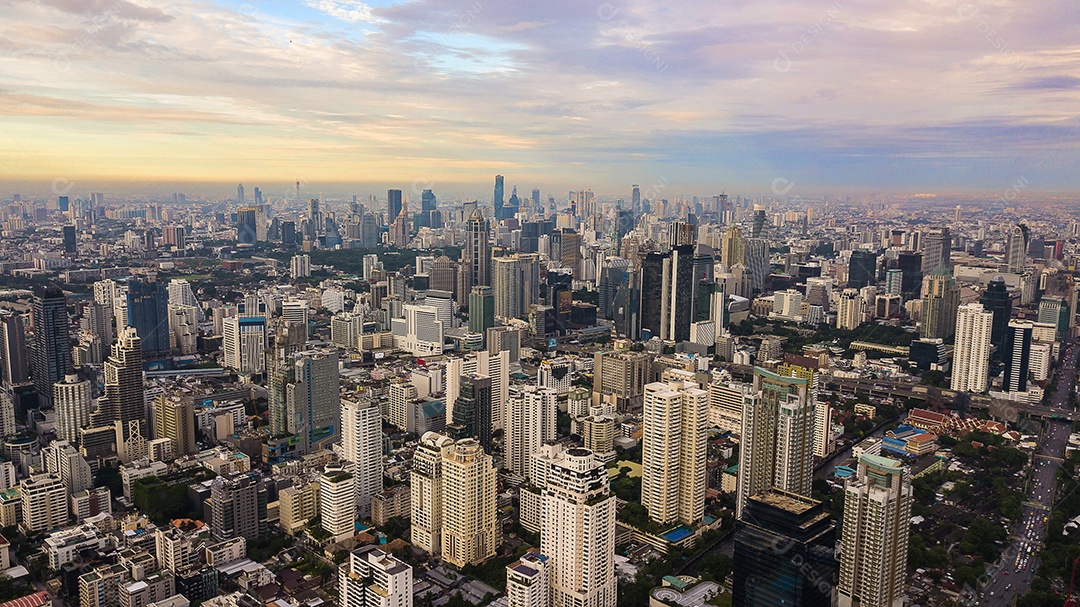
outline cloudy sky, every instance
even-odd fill
[[[0,0],[0,179],[158,179],[256,183],[260,180],[370,183],[485,184],[498,172],[523,188],[625,190],[631,182],[687,190],[767,191],[776,184],[808,193],[835,190],[938,192],[1004,190],[1022,178],[1030,190],[1080,190],[1080,5],[1067,1],[762,0],[407,0],[249,0],[245,2],[174,0]]]

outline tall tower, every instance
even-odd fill
[[[557,394],[555,390],[534,386],[512,387],[506,406],[508,417],[505,426],[506,459],[505,466],[521,477],[526,477],[531,454],[548,442],[557,439]]]
[[[125,434],[124,440],[130,439],[129,422],[138,422],[140,435],[144,438],[148,436],[146,424],[142,350],[141,340],[134,327],[124,327],[112,349],[112,355],[104,362],[104,396],[99,402],[99,413],[103,415],[106,423],[122,422]]]
[[[1005,353],[1005,348],[1008,324],[1011,317],[1012,300],[1003,277],[997,276],[989,281],[987,288],[979,300],[985,309],[991,311],[993,316],[991,343],[995,348],[993,355],[996,360],[1001,360]]]
[[[53,385],[61,380],[72,369],[73,363],[65,294],[57,287],[51,285],[34,288],[32,304],[33,346],[31,353],[31,370],[33,383],[38,394],[39,404],[46,408],[52,408]]]
[[[465,293],[469,292],[473,286],[484,285],[491,286],[490,271],[491,256],[489,244],[489,225],[479,209],[474,209],[466,223],[466,240],[463,255],[464,266],[461,270],[466,273],[465,280]]]
[[[1028,226],[1019,224],[1010,228],[1007,235],[1005,254],[1005,262],[1008,272],[1014,274],[1019,274],[1023,273],[1026,263],[1026,258],[1030,236]]]
[[[27,357],[26,330],[22,316],[9,310],[0,310],[0,384],[6,387],[27,383],[29,376],[29,365]]]
[[[413,459],[413,467],[410,473],[411,523],[411,542],[435,557],[441,553],[443,499],[442,495],[443,479],[443,461],[445,454],[453,445],[453,439],[434,432],[427,432],[420,440]]]
[[[744,396],[739,471],[739,486],[737,498],[737,518],[741,517],[747,501],[751,497],[773,487],[798,495],[809,496],[811,491],[814,436],[814,401],[808,389],[809,379],[783,376],[755,366],[752,393]]]
[[[154,410],[155,438],[167,438],[172,442],[174,456],[181,457],[195,453],[196,446],[195,439],[195,418],[193,404],[190,400],[171,398],[164,394],[160,394],[155,401]]]
[[[402,191],[399,189],[388,189],[387,206],[387,224],[392,225],[393,223],[403,211]]]
[[[549,559],[547,575],[551,585],[551,604],[555,607],[612,607],[616,606],[617,580],[614,572],[616,499],[610,492],[606,472],[602,464],[596,461],[592,452],[586,449],[574,448],[566,451],[550,463],[542,496],[541,553]]]
[[[960,290],[951,272],[939,266],[933,273],[927,276],[922,301],[922,317],[920,323],[920,337],[949,339],[955,334],[957,311],[960,301]]]
[[[1034,323],[1027,321],[1009,321],[1007,329],[1005,351],[1002,356],[1005,362],[1004,389],[1009,392],[1026,392],[1031,359],[1031,349],[1034,327]]]
[[[313,351],[299,353],[294,362],[294,382],[288,385],[286,395],[290,433],[302,436],[309,449],[318,449],[322,443],[331,443],[338,434],[341,408],[337,352]]]
[[[355,502],[360,517],[367,518],[371,516],[371,498],[383,488],[382,438],[381,418],[378,406],[372,401],[352,401],[344,400],[341,407],[341,421],[342,437],[339,450],[341,458],[352,463],[355,480]]]
[[[688,524],[694,524],[703,518],[706,483],[706,451],[708,415],[708,393],[692,382],[657,382],[645,385],[642,449],[643,466],[641,503],[647,508],[650,518],[662,525],[678,521]]]
[[[911,504],[913,494],[908,471],[898,461],[866,453],[859,458],[856,478],[848,480],[845,488],[840,575],[837,590],[839,607],[902,607],[907,564]]]
[[[951,379],[951,389],[957,391],[980,393],[987,391],[993,314],[978,303],[970,303],[959,307],[956,314],[956,336]]]
[[[126,296],[127,308],[127,317],[124,324],[135,328],[142,343],[143,355],[148,357],[168,355],[169,350],[168,311],[169,293],[166,285],[160,281],[132,280],[128,285],[128,291]]]
[[[494,316],[506,318],[521,318],[525,316],[532,305],[539,302],[539,254],[516,254],[506,257],[493,259],[493,276]]]
[[[413,572],[412,567],[380,549],[374,546],[366,546],[352,551],[347,560],[339,566],[338,577],[341,596],[340,604],[348,606],[383,607],[413,607]]]
[[[79,429],[89,423],[92,404],[90,382],[86,380],[80,380],[77,374],[69,374],[60,382],[54,384],[53,396],[56,413],[57,428],[57,437],[74,445],[78,445]]]
[[[494,327],[495,307],[494,295],[490,286],[474,286],[470,292],[468,309],[469,317],[469,332],[486,335],[487,329]]]
[[[493,201],[495,212],[495,219],[498,221],[504,218],[502,215],[502,209],[505,203],[504,200],[504,177],[501,175],[496,175],[495,177]]]
[[[319,510],[322,528],[333,536],[334,541],[341,541],[355,534],[356,505],[355,482],[351,462],[336,462],[326,465],[319,479]]]
[[[922,273],[926,275],[944,268],[950,271],[951,255],[951,249],[952,245],[949,228],[943,227],[930,230],[925,236],[923,246]]]
[[[496,470],[491,456],[485,453],[479,442],[471,438],[460,440],[443,451],[442,468],[442,526],[441,551],[443,560],[457,567],[478,564],[493,556],[499,543],[499,530],[496,512]]]
[[[492,377],[474,373],[460,377],[460,389],[453,407],[452,425],[446,430],[457,440],[473,437],[477,438],[481,446],[486,450],[491,450],[492,444],[493,420]]]
[[[245,197],[244,193],[245,191],[242,183],[237,185],[237,203],[242,206],[245,202]]]

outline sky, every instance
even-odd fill
[[[384,183],[449,189],[490,182],[496,172],[523,189],[627,191],[632,183],[659,190],[756,191],[795,195],[828,191],[1003,192],[1021,182],[1026,191],[1080,191],[1080,4],[1062,1],[808,0],[511,0],[277,0],[215,1],[177,0],[0,0],[0,180],[152,180],[233,182]]]

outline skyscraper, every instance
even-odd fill
[[[593,373],[593,392],[601,402],[613,405],[618,412],[638,411],[643,403],[644,390],[651,372],[652,357],[646,352],[614,351],[612,352],[598,352],[594,354]]]
[[[956,314],[955,345],[952,367],[951,389],[957,391],[980,393],[985,392],[988,386],[988,376],[993,318],[993,314],[978,303],[970,303],[959,307]]]
[[[27,357],[26,332],[25,324],[21,315],[9,310],[0,310],[0,384],[5,387],[24,384],[29,380],[29,365]]]
[[[411,540],[414,545],[437,557],[441,551],[443,496],[443,464],[444,454],[453,446],[453,440],[447,436],[433,432],[427,432],[421,437],[413,458],[413,467],[410,473],[411,525]]]
[[[341,417],[342,439],[338,448],[340,457],[353,464],[355,503],[360,517],[367,518],[371,516],[372,497],[383,489],[382,432],[380,410],[373,401],[354,401],[342,400]]]
[[[161,393],[155,400],[154,411],[155,438],[168,439],[172,442],[174,456],[181,457],[194,454],[196,450],[195,433],[195,419],[193,403],[189,399],[179,398],[173,398]]]
[[[521,318],[525,316],[532,305],[539,303],[539,267],[539,254],[515,254],[508,257],[502,257],[494,259],[493,281],[494,315],[503,318]]]
[[[506,457],[505,466],[523,479],[527,474],[531,455],[547,442],[555,440],[557,436],[557,394],[555,390],[534,386],[518,386],[510,389],[509,398],[506,404],[507,419],[505,425],[505,446]]]
[[[458,398],[462,391],[463,377],[476,374],[489,377],[491,381],[491,422],[493,430],[502,428],[505,417],[504,408],[509,395],[510,371],[510,352],[502,350],[493,354],[487,351],[479,351],[469,354],[462,358],[452,358],[447,360],[446,371],[446,416],[448,425],[453,423],[456,415],[454,411]]]
[[[811,487],[814,437],[814,400],[809,391],[809,379],[783,376],[755,366],[752,393],[744,396],[739,469],[739,484],[737,500],[737,517],[741,517],[747,501],[752,496],[772,488],[776,488],[798,495],[809,496]]]
[[[506,594],[510,607],[546,607],[551,605],[550,594],[550,581],[548,575],[548,558],[537,552],[527,552],[520,559],[506,566]]]
[[[990,280],[986,290],[980,298],[980,302],[986,310],[992,311],[993,317],[991,343],[994,347],[993,358],[1000,361],[1005,355],[1005,346],[1008,324],[1011,317],[1012,300],[1003,277],[997,276]]]
[[[1005,262],[1008,273],[1019,274],[1023,273],[1026,263],[1026,259],[1030,236],[1028,227],[1023,224],[1019,224],[1010,228],[1007,233],[1007,238],[1005,252]]]
[[[925,235],[923,243],[922,272],[924,276],[943,268],[951,272],[951,240],[949,227],[933,228]]]
[[[504,177],[501,175],[495,175],[493,202],[495,212],[495,219],[499,221],[505,218],[501,215],[504,213]]]
[[[920,327],[920,337],[949,339],[955,334],[957,311],[960,301],[960,289],[950,271],[939,266],[932,274],[928,275],[925,281],[922,303]]]
[[[72,368],[72,347],[69,335],[69,325],[66,307],[66,297],[60,289],[53,285],[35,287],[33,291],[32,309],[33,337],[33,347],[31,351],[31,368],[33,383],[38,394],[39,404],[44,408],[52,408],[53,385],[61,380]],[[17,357],[8,349],[18,340],[11,335],[6,335],[5,350],[12,361],[16,361]],[[18,325],[11,325],[10,330],[14,330]],[[6,325],[5,332],[9,330]]]
[[[159,280],[152,281],[137,279],[129,282],[126,298],[127,306],[127,326],[134,328],[141,340],[144,356],[149,357],[166,356],[169,352],[169,331],[168,312],[169,294],[167,286]]]
[[[464,293],[470,293],[473,286],[484,285],[491,285],[490,278],[490,269],[491,257],[489,243],[489,225],[479,209],[474,209],[466,222],[465,233],[465,246],[462,253],[463,259],[463,267],[460,271],[465,272]]]
[[[267,488],[265,482],[253,473],[236,476],[218,476],[211,483],[211,515],[210,526],[212,536],[219,541],[240,537],[244,537],[247,542],[254,542],[267,533]]]
[[[492,442],[492,377],[476,374],[469,374],[460,377],[460,391],[453,405],[452,424],[446,429],[457,441],[474,436],[485,450],[491,451]]]
[[[400,189],[389,189],[387,197],[387,224],[390,225],[396,220],[403,209],[402,192]]]
[[[237,189],[237,203],[242,206],[245,202],[245,192],[243,184],[238,184]]]
[[[548,465],[545,483],[542,488],[541,552],[548,558],[548,579],[550,583],[551,606],[559,607],[615,607],[618,582],[614,572],[616,499],[610,491],[603,464],[595,460],[593,453],[587,449],[573,448],[563,452]]]
[[[243,374],[249,374],[260,375],[266,372],[266,352],[268,343],[266,325],[266,319],[261,316],[242,316],[226,318],[223,322],[222,347],[224,358],[224,366]]]
[[[908,471],[897,461],[865,452],[859,459],[856,478],[847,480],[845,491],[839,583],[837,589],[839,607],[902,607],[907,566],[909,530],[913,494]]]
[[[338,373],[338,357],[335,351],[310,350],[297,355],[293,363],[293,381],[286,386],[288,433],[299,437],[305,446],[305,450],[318,448],[324,443],[331,443],[338,433],[338,424],[340,420],[340,393]]]
[[[1032,338],[1034,329],[1034,322],[1017,320],[1008,322],[1003,356],[1005,367],[1003,389],[1008,392],[1026,392],[1028,387],[1027,383],[1030,366]]]
[[[478,564],[493,556],[500,541],[498,521],[496,514],[496,470],[491,457],[476,440],[470,438],[457,441],[442,451],[442,473],[441,552],[443,560],[457,567]]]
[[[672,340],[677,342],[688,341],[690,337],[690,326],[693,309],[693,245],[674,247],[667,253],[649,253],[642,262],[641,297],[642,330],[649,329],[652,335],[664,340]]]
[[[491,287],[483,286],[474,286],[469,296],[469,332],[486,334],[488,328],[494,327],[495,309],[495,299]]]
[[[803,495],[774,489],[751,495],[746,501],[744,512],[736,522],[732,607],[775,607],[785,605],[804,607],[831,607],[833,586],[836,577],[835,546],[835,525],[821,503]]]
[[[674,381],[667,383],[651,383],[645,386],[642,447],[642,491],[641,502],[648,510],[650,518],[662,526],[678,521],[690,525],[702,520],[706,485],[706,451],[708,416],[708,393],[698,388],[696,383]]]
[[[79,430],[89,422],[92,404],[90,381],[81,379],[76,374],[69,374],[60,382],[54,384],[53,401],[56,412],[56,427],[57,437],[74,445],[78,445]]]
[[[331,535],[335,542],[351,537],[355,534],[356,504],[355,478],[353,474],[353,465],[349,462],[335,462],[326,465],[319,479],[319,511],[322,529]]]
[[[850,288],[860,289],[876,282],[877,253],[868,251],[859,250],[852,251],[849,263],[849,270],[847,286]]]
[[[103,415],[105,423],[121,422],[126,436],[118,437],[126,441],[131,438],[129,431],[129,422],[139,422],[139,435],[145,438],[148,434],[146,424],[143,367],[143,349],[137,331],[132,327],[125,327],[113,346],[111,356],[104,362],[104,397],[99,401],[98,412]]]

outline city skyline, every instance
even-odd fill
[[[590,184],[598,192],[662,183],[666,194],[718,190],[809,196],[823,192],[1002,193],[1022,182],[1024,193],[1076,190],[1070,174],[1077,161],[1075,101],[1080,85],[1074,20],[1064,6],[1027,6],[1017,2],[917,5],[778,2],[744,7],[602,3],[487,4],[480,0],[402,3],[312,0],[302,3],[178,2],[168,6],[55,0],[41,3],[14,2],[4,6],[0,57],[4,180],[41,182],[167,181],[181,183],[278,180],[289,174],[311,183],[376,183],[398,188],[418,181],[437,190],[480,189],[498,171],[514,184],[558,192]]]

